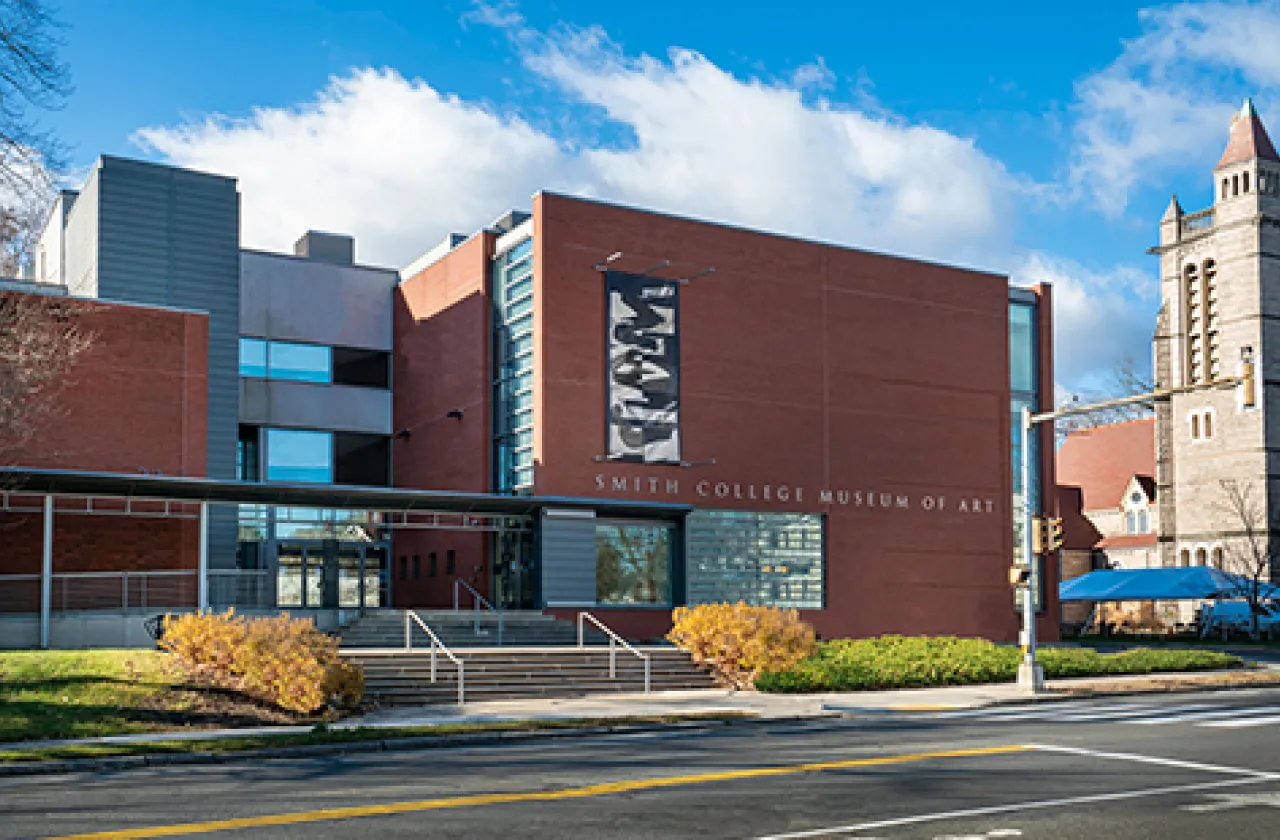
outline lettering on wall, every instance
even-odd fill
[[[608,434],[607,457],[611,460],[645,463],[680,463],[679,415],[678,282],[609,270],[606,276],[608,345],[608,377],[607,400]]]
[[[941,494],[893,492],[875,489],[822,489],[815,492],[798,485],[780,484],[748,484],[705,478],[697,480],[608,475],[600,473],[595,476],[595,489],[599,492],[635,495],[678,497],[684,491],[714,502],[730,500],[791,505],[823,506],[887,510],[913,510],[970,514],[996,514],[995,499],[973,494]]]

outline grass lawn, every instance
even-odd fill
[[[142,650],[0,652],[0,741],[45,740],[165,731],[195,727],[289,723],[314,721],[274,710],[240,696],[183,687],[181,677],[167,673],[165,653]]]

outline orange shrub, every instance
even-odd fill
[[[223,614],[190,614],[167,618],[160,646],[174,654],[180,666],[194,679],[239,690],[292,711],[306,713],[315,711],[325,705],[354,706],[364,693],[362,670],[339,659],[337,640],[317,630],[310,620],[290,618],[287,613],[268,618],[246,619],[229,610]]]
[[[740,602],[736,604],[711,604],[676,608],[673,613],[673,628],[667,635],[668,640],[690,653],[695,662],[711,666],[724,680],[737,687],[751,687],[756,677],[763,672],[786,670],[816,651],[816,636],[811,626],[799,619],[798,611],[751,605]]]

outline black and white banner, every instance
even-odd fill
[[[608,342],[608,459],[647,463],[679,463],[681,459],[679,424],[678,282],[612,271],[606,273]]]

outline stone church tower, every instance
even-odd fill
[[[1159,247],[1162,301],[1154,341],[1155,374],[1159,389],[1198,388],[1166,397],[1156,405],[1157,502],[1159,507],[1159,553],[1164,566],[1218,564],[1226,552],[1230,569],[1232,549],[1240,550],[1241,517],[1228,511],[1222,480],[1238,481],[1258,504],[1260,529],[1269,521],[1272,539],[1280,538],[1280,389],[1265,388],[1264,382],[1280,382],[1280,157],[1249,100],[1232,120],[1227,145],[1213,172],[1213,207],[1185,215],[1175,196],[1161,220]],[[1243,358],[1258,360],[1255,406],[1247,406],[1244,387],[1213,383],[1240,376]]]

